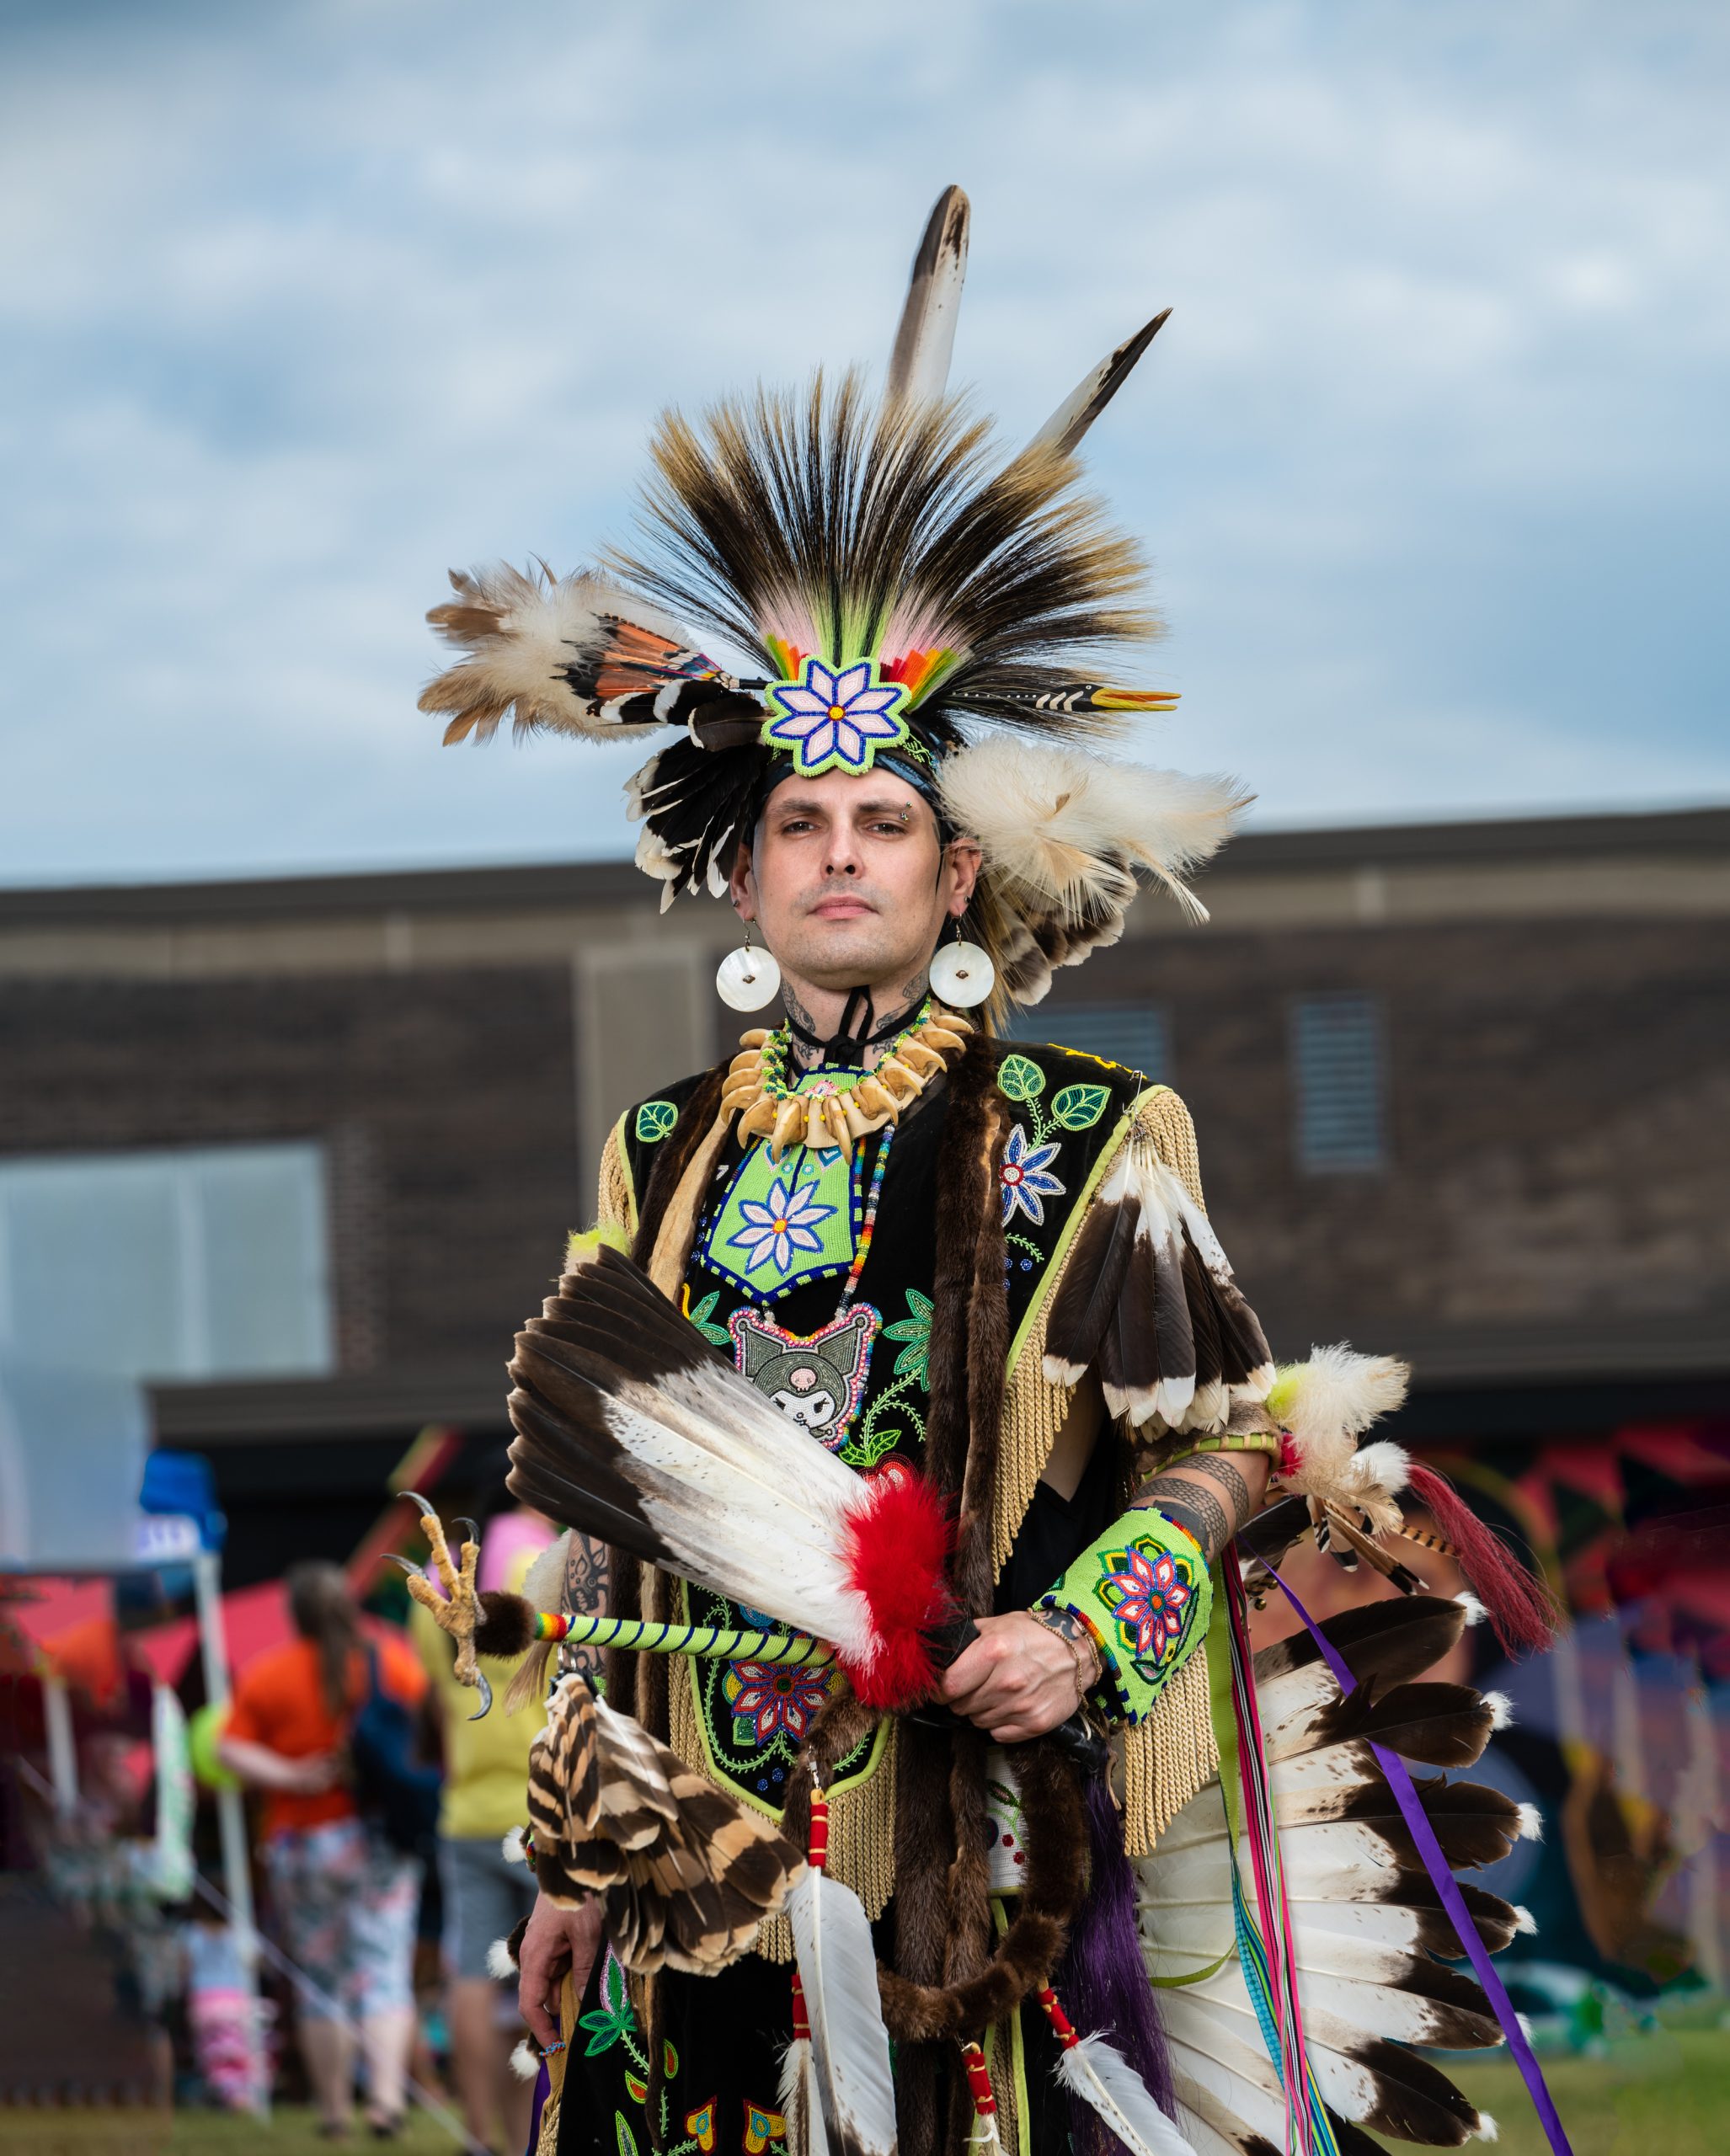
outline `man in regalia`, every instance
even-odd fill
[[[509,1621],[568,1657],[530,1792],[539,1902],[517,1948],[523,2010],[552,2071],[540,2145],[573,2156],[953,2153],[977,2139],[1043,2153],[1112,2132],[1135,2153],[1282,2147],[1285,2100],[1230,1852],[1252,1824],[1220,1801],[1240,1549],[1277,1478],[1288,1540],[1312,1526],[1373,1554],[1398,1529],[1402,1454],[1355,1438],[1400,1390],[1397,1367],[1343,1353],[1279,1374],[1205,1214],[1189,1114],[1145,1074],[1002,1029],[1121,926],[1145,883],[1201,918],[1184,878],[1229,833],[1238,789],[1111,760],[1103,751],[1168,693],[1113,685],[1113,670],[1155,627],[1132,604],[1142,564],[1084,488],[1077,448],[1164,318],[1120,347],[1012,455],[945,392],[968,211],[953,189],[932,213],[881,399],[851,376],[662,423],[638,551],[569,579],[478,570],[430,617],[462,656],[424,694],[456,740],[515,722],[595,739],[675,728],[630,785],[641,866],[675,893],[726,894],[745,930],[717,975],[726,1003],[763,1016],[730,1059],[626,1107],[606,1141],[596,1230],[572,1240],[556,1294],[517,1342],[513,1489],[570,1530],[536,1608]],[[1436,1921],[1422,1892],[1391,1884],[1357,1837],[1352,1855],[1291,1845],[1284,1886],[1333,1867],[1336,1899],[1375,1903],[1386,1954],[1339,1977],[1362,2015],[1316,2018],[1309,2046],[1338,2147],[1364,2146],[1356,2121],[1445,2143],[1477,2130],[1477,2116],[1438,2071],[1388,2041],[1494,2041],[1476,1985],[1421,1980]],[[1317,1751],[1338,1817],[1378,1817],[1374,1758],[1338,1742],[1338,1689],[1310,1655],[1257,1663],[1281,1708],[1269,1804]],[[1418,1596],[1356,1647],[1382,1689],[1416,1676],[1458,1636],[1459,1605]],[[598,1614],[654,1652],[609,1647],[597,1700],[569,1659]],[[1491,1713],[1469,1693],[1450,1703],[1455,1765],[1482,1748]],[[1480,1895],[1486,1935],[1511,1933],[1514,1913]],[[1294,1919],[1281,1933],[1297,1967],[1315,1943]]]

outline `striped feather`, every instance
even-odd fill
[[[555,1902],[568,1907],[600,1895],[608,1939],[625,1967],[643,1973],[665,1967],[699,1975],[724,1967],[754,1945],[761,1922],[779,1912],[804,1865],[772,1821],[713,1785],[629,1718],[612,1710],[574,1676],[554,1692],[547,1724],[531,1752],[528,1798],[537,1885]]]

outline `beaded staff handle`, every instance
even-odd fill
[[[537,1616],[537,1637],[541,1640],[647,1652],[685,1654],[704,1658],[750,1661],[786,1666],[821,1666],[834,1662],[836,1652],[828,1643],[809,1636],[778,1631],[729,1629],[596,1616],[582,1617],[543,1613]]]
[[[751,1661],[774,1665],[818,1667],[834,1662],[835,1651],[828,1643],[804,1636],[781,1632],[734,1630],[602,1617],[578,1617],[542,1612],[537,1620],[537,1636],[541,1640],[659,1653],[681,1653],[705,1658]],[[1049,1734],[1087,1773],[1103,1772],[1109,1756],[1104,1741],[1079,1712]],[[935,1652],[945,1667],[980,1636],[971,1620],[961,1618],[932,1634]]]

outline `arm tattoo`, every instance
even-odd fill
[[[603,1608],[607,1582],[607,1554],[604,1544],[573,1529],[569,1535],[561,1601],[563,1614],[578,1616],[599,1614]],[[601,1650],[581,1643],[561,1649],[560,1674],[579,1673],[586,1678],[600,1668]]]
[[[1231,1537],[1232,1527],[1221,1504],[1206,1489],[1176,1475],[1157,1476],[1143,1486],[1134,1501],[1135,1507],[1152,1506],[1193,1536],[1210,1563]]]
[[[1252,1500],[1247,1481],[1239,1468],[1232,1461],[1219,1454],[1205,1453],[1193,1455],[1181,1462],[1185,1471],[1201,1475],[1216,1482],[1229,1495],[1236,1514],[1236,1527],[1242,1527],[1258,1510]]]

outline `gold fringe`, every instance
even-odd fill
[[[1207,1657],[1199,1651],[1193,1652],[1160,1695],[1147,1719],[1121,1733],[1122,1805],[1126,1852],[1132,1858],[1149,1854],[1172,1819],[1220,1768],[1213,1730]]]
[[[898,1724],[891,1716],[878,1725],[885,1734],[875,1767],[863,1781],[845,1783],[829,1791],[830,1820],[828,1872],[857,1893],[868,1918],[874,1921],[887,1905],[894,1891],[894,1799]],[[739,1793],[710,1768],[688,1657],[680,1658],[671,1674],[669,1704],[670,1746],[686,1763],[724,1790]],[[787,1963],[793,1957],[789,1920],[779,1916],[763,1924],[754,1951],[772,1962]]]

